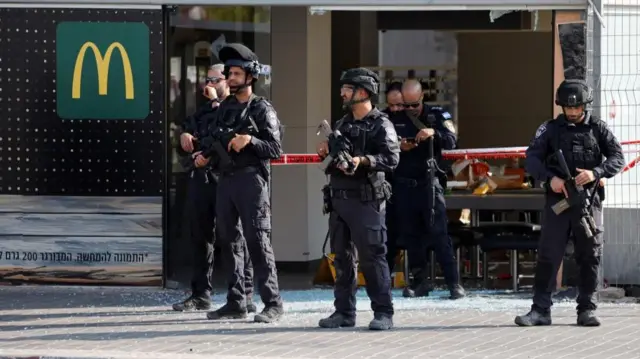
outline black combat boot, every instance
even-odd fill
[[[247,297],[246,300],[246,308],[248,313],[255,313],[257,312],[257,308],[255,304],[253,302],[251,298]]]
[[[347,316],[341,313],[335,312],[328,317],[321,319],[319,322],[319,326],[323,328],[329,328],[350,327],[355,327],[355,317]]]
[[[578,313],[577,320],[577,325],[579,326],[594,327],[602,325],[599,319],[599,318],[595,316],[594,312],[590,310],[589,310]]]
[[[192,295],[188,298],[181,302],[173,304],[173,311],[186,311],[209,310],[211,307],[211,300],[209,294],[197,295]]]
[[[223,306],[214,311],[208,312],[206,317],[211,320],[222,320],[239,319],[243,319],[247,317],[247,308],[227,303]]]
[[[414,273],[412,285],[404,288],[402,295],[406,298],[425,297],[429,296],[429,293],[435,289],[429,279],[423,274],[423,271],[419,271]]]
[[[519,326],[544,326],[553,324],[550,315],[550,311],[544,311],[534,308],[533,308],[525,315],[515,317],[515,324]]]
[[[449,288],[450,292],[450,296],[449,299],[454,300],[464,298],[466,295],[464,288],[460,285],[458,284],[454,284],[456,285],[450,285]]]
[[[271,323],[276,321],[280,319],[283,314],[283,310],[282,306],[265,306],[261,313],[254,315],[254,322],[265,323]]]
[[[393,328],[393,323],[392,316],[387,314],[379,313],[374,313],[374,319],[370,322],[369,327],[370,330],[389,330]]]

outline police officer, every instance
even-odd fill
[[[265,306],[262,312],[254,317],[255,322],[272,322],[278,320],[283,313],[282,302],[280,295],[273,251],[270,240],[271,228],[271,211],[269,191],[270,160],[279,158],[282,154],[281,141],[281,125],[271,104],[265,99],[254,95],[252,88],[260,75],[268,74],[267,67],[259,63],[256,55],[244,45],[235,43],[221,48],[218,56],[225,65],[225,74],[232,94],[220,104],[213,129],[212,138],[223,146],[229,161],[222,164],[217,192],[218,200],[216,207],[218,217],[217,232],[221,244],[230,255],[227,263],[229,275],[229,289],[226,305],[207,314],[208,319],[245,318],[247,313],[243,276],[244,256],[242,244],[235,235],[235,226],[240,219],[251,259],[254,265],[259,293]]]
[[[329,186],[331,197],[328,204],[331,208],[329,226],[332,250],[335,255],[336,280],[334,292],[335,298],[335,312],[327,318],[320,320],[319,326],[326,328],[351,327],[355,326],[356,304],[356,249],[359,257],[359,265],[365,277],[367,293],[375,316],[368,326],[373,330],[387,330],[393,327],[392,317],[394,313],[392,301],[390,273],[386,259],[386,236],[385,213],[386,200],[390,197],[390,186],[385,180],[385,173],[393,170],[398,165],[399,155],[397,135],[386,114],[374,107],[370,99],[378,93],[379,76],[365,67],[347,70],[340,79],[343,102],[350,112],[335,124],[334,130],[338,130],[345,136],[342,143],[320,143],[317,148],[318,155],[325,158],[335,146],[350,146],[351,163],[337,161],[328,167],[327,172],[330,176]]]
[[[529,313],[515,318],[515,323],[520,326],[551,325],[550,309],[552,305],[551,295],[556,283],[555,277],[563,257],[570,237],[574,240],[574,253],[579,269],[579,279],[577,303],[577,325],[582,326],[600,326],[600,321],[594,314],[597,307],[594,298],[598,283],[598,275],[602,251],[602,233],[586,236],[580,227],[581,208],[571,208],[558,214],[551,208],[567,195],[564,179],[555,152],[561,149],[572,176],[575,176],[575,184],[583,187],[594,200],[591,212],[596,226],[602,231],[602,189],[597,186],[600,179],[613,177],[621,171],[624,165],[624,159],[620,143],[604,122],[589,112],[586,106],[593,101],[591,90],[584,80],[564,80],[556,91],[556,104],[562,107],[563,111],[555,120],[547,121],[539,127],[526,153],[525,167],[528,173],[537,180],[545,183],[546,197],[535,277],[533,304]]]
[[[387,239],[387,260],[390,272],[393,275],[395,267],[395,263],[398,252],[397,239],[397,228],[395,218],[395,207],[393,201],[388,201],[386,211]],[[396,81],[389,84],[386,89],[385,92],[387,107],[383,110],[392,122],[394,117],[402,114],[404,108],[402,94],[401,92],[402,86],[401,82]],[[386,172],[386,178],[389,183],[392,183],[392,172]]]
[[[408,257],[414,280],[411,287],[407,287],[403,293],[405,297],[427,296],[432,289],[432,285],[427,279],[427,248],[430,241],[435,251],[436,257],[444,273],[444,278],[450,292],[450,299],[458,299],[464,297],[465,293],[459,282],[459,274],[450,237],[447,230],[448,221],[446,211],[443,186],[444,176],[438,165],[442,159],[441,154],[443,149],[453,149],[456,145],[457,138],[450,114],[439,107],[430,107],[423,103],[423,91],[420,82],[410,79],[403,84],[402,91],[404,101],[405,115],[394,117],[394,126],[401,139],[401,160],[393,176],[393,188],[394,196],[392,200],[396,209],[396,219],[400,237],[399,242],[408,248]],[[432,155],[435,161],[427,161]]]
[[[224,64],[216,64],[209,67],[203,94],[209,100],[197,112],[185,121],[180,139],[180,152],[184,159],[185,166],[189,173],[189,179],[187,193],[187,212],[191,238],[193,245],[193,270],[191,284],[192,295],[181,302],[174,304],[173,309],[177,311],[207,310],[211,308],[212,275],[214,258],[214,239],[216,192],[218,178],[212,163],[208,161],[195,164],[193,159],[194,155],[194,147],[198,140],[206,135],[220,101],[227,97],[230,92],[223,74]],[[245,286],[245,293],[249,299],[253,296],[253,268],[247,255],[244,274]],[[244,253],[248,253],[239,225],[236,228],[236,235],[243,244]],[[247,304],[248,310],[256,312],[256,306],[252,302]]]

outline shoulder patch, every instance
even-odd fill
[[[266,117],[269,122],[277,122],[278,119],[275,111],[271,108],[267,108],[266,113]]]
[[[455,125],[454,127],[453,121],[449,120],[445,120],[443,123],[444,127],[450,131],[450,132],[455,134],[456,132]]]
[[[547,124],[545,123],[538,128],[535,134],[535,138],[537,139],[538,138],[543,134],[546,132],[547,128]]]
[[[388,126],[384,125],[382,126],[382,130],[385,131],[385,141],[388,143],[394,143],[398,142],[398,136],[394,126],[389,121],[389,125]]]

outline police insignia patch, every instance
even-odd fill
[[[267,110],[266,115],[266,119],[267,123],[275,126],[275,128],[272,132],[272,134],[275,138],[279,138],[281,135],[281,128],[279,127],[278,120],[277,116],[274,110]]]
[[[451,132],[455,134],[456,132],[455,125],[454,127],[453,121],[449,120],[445,120],[443,124],[445,128],[446,128]]]
[[[267,119],[269,122],[273,122],[277,121],[277,117],[276,113],[272,110],[268,110],[266,114]]]
[[[536,139],[542,135],[546,130],[546,126],[547,125],[543,124],[537,129],[535,136]]]

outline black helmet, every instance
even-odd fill
[[[364,89],[368,92],[370,96],[374,96],[378,94],[379,87],[380,81],[379,76],[375,72],[365,68],[354,68],[348,70],[343,73],[340,79],[340,85],[351,85],[357,88],[359,87]]]
[[[224,63],[225,67],[225,76],[228,76],[228,71],[230,67],[239,67],[257,79],[259,75],[270,75],[270,67],[259,63],[257,55],[247,47],[245,45],[238,43],[230,43],[221,48],[218,55],[220,61]]]
[[[557,89],[555,102],[557,106],[566,107],[575,107],[593,102],[593,97],[592,90],[584,80],[576,79],[571,79],[567,80],[564,80]]]

